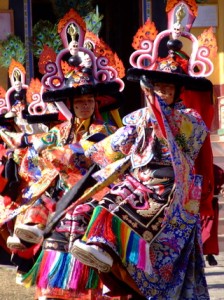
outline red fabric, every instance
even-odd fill
[[[49,211],[50,213],[51,211],[51,213],[55,211],[56,207],[56,200],[55,202],[52,198],[45,196],[47,195],[42,195],[42,199],[44,203],[44,204]]]
[[[6,239],[5,241],[6,235],[8,233],[5,233],[1,232],[0,237],[0,247],[2,247],[7,253],[11,253],[11,251],[9,249],[6,244]]]
[[[0,193],[2,193],[4,189],[5,188],[8,181],[7,179],[2,176],[2,173],[4,169],[4,166],[2,165],[0,165]]]
[[[27,209],[24,215],[24,217],[22,221],[23,224],[40,224],[45,226],[47,223],[49,212],[48,208],[46,207],[42,204],[37,204],[39,205],[34,205]]]
[[[201,199],[200,208],[200,212],[201,216],[213,216],[214,212],[212,207],[212,203],[214,192],[214,183],[213,162],[213,156],[210,139],[210,135],[208,135],[203,145],[195,162],[195,168],[196,174],[199,174],[203,176],[202,194]]]
[[[151,105],[151,107],[155,116],[156,119],[159,125],[161,131],[164,137],[166,138],[166,132],[162,116],[163,115],[156,96],[155,95],[155,100],[154,105]]]
[[[41,242],[40,244],[36,244],[29,248],[21,251],[20,250],[16,250],[12,252],[15,253],[19,256],[23,258],[28,259],[33,258],[34,256],[42,246]]]
[[[43,256],[40,262],[39,270],[37,274],[37,277],[36,282],[38,287],[38,284],[40,280],[40,278],[43,278],[44,276],[44,272],[47,265],[48,252],[46,251],[45,251]]]
[[[195,163],[195,169],[196,173],[203,176],[202,197],[201,201],[200,210],[201,216],[213,216],[214,212],[212,207],[212,203],[214,191],[214,184],[213,161],[213,156],[210,138],[210,135],[208,135],[200,151]],[[198,111],[204,121],[210,130],[211,126],[214,114],[214,109],[212,95],[212,91],[196,91],[184,90],[181,96],[181,98],[186,106],[187,107],[192,108]]]
[[[0,159],[2,159],[2,158],[7,156],[7,150],[2,143],[1,145],[0,143]]]
[[[214,197],[213,202],[213,207],[214,215],[213,217],[209,217],[209,216],[202,219],[202,236],[203,250],[203,254],[206,255],[210,254],[217,255],[219,254],[219,250],[218,233],[218,222],[219,216],[218,199]]]
[[[117,102],[117,99],[114,97],[108,95],[105,95],[101,96],[96,96],[95,99],[98,104],[99,108],[100,109],[104,107],[108,107],[108,106],[112,105]]]
[[[116,239],[116,237],[113,232],[112,227],[113,229],[112,222],[113,215],[106,210],[107,209],[102,209],[100,213],[97,217],[97,218],[92,224],[88,233],[88,236],[92,236],[92,235],[96,236],[100,236],[102,235],[102,231],[103,229],[103,234],[105,238],[106,239],[110,242],[111,240],[111,243],[115,243]]]
[[[2,176],[2,174],[4,170],[4,165],[0,165],[0,193],[2,193],[8,181],[7,179]],[[6,154],[6,150],[7,151],[3,145],[1,143],[0,145],[0,160],[2,160],[3,156],[7,155]]]
[[[67,121],[67,119],[59,109],[58,116],[58,120],[63,121]]]
[[[210,254],[217,255],[219,254],[218,232],[219,211],[219,207],[218,198],[214,197],[212,203],[213,212],[213,216],[206,216],[202,217],[201,223],[202,229],[202,233],[203,251],[204,255]],[[224,183],[224,170],[219,167],[220,166],[215,165],[213,166],[214,174],[214,195],[218,195],[220,192],[221,188]]]
[[[184,90],[182,94],[181,93],[181,98],[186,106],[187,107],[192,108],[198,111],[201,116],[209,129],[211,128],[212,120],[213,122],[214,112],[214,108],[212,95],[212,91],[198,91]]]

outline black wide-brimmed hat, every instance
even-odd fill
[[[186,87],[184,88],[188,90],[203,91],[211,91],[213,87],[213,86],[210,80],[209,80],[204,77],[192,77],[184,74],[178,73],[171,73],[163,71],[151,70],[147,70],[135,68],[131,68],[127,70],[127,80],[132,81],[140,81],[140,80],[143,75],[147,77],[152,83],[158,82],[163,83],[167,83],[174,84],[176,85]]]
[[[170,40],[166,43],[169,50],[168,56],[164,58],[158,58],[158,59],[153,69],[148,69],[132,68],[128,69],[127,74],[127,80],[134,81],[139,81],[143,75],[149,79],[152,83],[152,84],[157,82],[174,84],[176,85],[185,87],[185,89],[199,91],[211,91],[213,87],[211,81],[203,77],[192,76],[188,75],[188,66],[189,58],[185,53],[181,51],[182,46],[182,42],[178,40]]]
[[[111,96],[119,92],[120,87],[119,83],[115,81],[111,81],[111,82],[104,83],[90,84],[80,85],[76,87],[64,87],[66,88],[51,91],[47,91],[43,93],[42,97],[44,102],[55,102],[64,101],[68,98],[74,98],[77,96],[88,94],[93,94],[96,96],[111,95]]]
[[[58,102],[62,101],[63,102],[68,100],[66,99],[75,99],[75,97],[82,95],[90,94],[94,95],[99,107],[100,112],[112,110],[117,109],[121,106],[123,99],[123,94],[119,91],[120,87],[119,83],[115,81],[109,82],[103,82],[95,84],[88,84],[80,85],[76,87],[65,87],[65,88],[52,91],[47,91],[43,93],[42,97],[44,102]]]
[[[50,123],[58,121],[59,115],[59,113],[58,112],[54,113],[50,113],[37,115],[33,115],[29,114],[28,110],[26,109],[25,108],[22,112],[22,115],[24,119],[26,119],[29,124],[44,123]]]

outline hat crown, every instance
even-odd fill
[[[164,58],[158,58],[157,62],[155,65],[155,69],[158,71],[173,73],[182,74],[188,74],[188,64],[189,66],[188,59],[190,58],[186,57],[180,56],[180,52],[182,48],[183,45],[181,41],[177,39],[173,40],[168,40],[167,44],[168,50],[169,48],[168,56]]]
[[[124,87],[124,83],[120,77],[116,64],[115,55],[106,43],[105,43],[95,35],[92,33],[90,34],[86,29],[85,22],[78,13],[72,9],[59,21],[58,30],[65,48],[58,53],[55,62],[48,62],[45,68],[46,72],[42,79],[42,84],[45,89],[50,90],[57,90],[65,88],[68,86],[76,88],[80,85],[89,84],[107,83],[115,81],[119,83],[120,87],[120,92]]]
[[[196,15],[193,15],[195,8],[194,6],[189,6],[187,1],[182,0],[175,3],[167,0],[167,6],[166,10],[168,13],[168,29],[164,30],[157,34],[157,31],[154,23],[147,20],[143,26],[138,31],[134,37],[132,45],[136,49],[131,55],[129,61],[132,67],[140,69],[151,70],[155,70],[157,67],[159,58],[158,55],[158,51],[161,41],[165,38],[176,41],[180,38],[188,40],[192,43],[192,51],[188,58],[185,52],[185,58],[188,62],[187,70],[183,71],[190,76],[195,77],[207,77],[211,75],[214,69],[214,67],[210,57],[210,48],[216,45],[216,40],[212,31],[210,41],[213,45],[207,45],[203,40],[203,34],[206,35],[206,31],[200,36],[200,41],[191,33],[189,31],[190,26],[182,26],[182,22],[187,13],[189,17],[188,20],[194,21]],[[178,38],[175,33],[175,29],[177,24],[178,24],[180,30],[178,33]],[[177,22],[170,21],[174,18],[175,9],[177,12]],[[178,48],[181,44],[180,40],[175,47],[177,47],[173,52],[179,52]],[[169,42],[168,44],[168,50],[169,48]],[[196,2],[195,5],[197,7]],[[182,53],[181,54],[183,59]]]
[[[179,63],[172,57],[167,57],[159,62],[156,70],[164,72],[175,73],[183,74],[184,72]]]

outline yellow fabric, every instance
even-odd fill
[[[118,109],[114,109],[116,110],[111,110],[110,112],[114,120],[119,128],[123,126],[122,119],[121,121],[120,115]]]

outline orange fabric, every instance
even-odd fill
[[[40,298],[38,297],[44,296],[48,298],[46,299],[56,299],[63,300],[61,299],[68,300],[127,300],[130,298],[126,297],[115,297],[109,298],[105,296],[101,295],[99,295],[99,291],[98,289],[94,290],[86,290],[86,293],[77,293],[72,290],[64,290],[56,288],[49,288],[45,290],[41,290],[41,289],[37,287],[36,289],[36,293],[35,298],[37,300]]]
[[[95,194],[94,197],[95,200],[101,201],[102,199],[105,195],[105,194],[109,192],[111,190],[107,187],[104,188]]]

